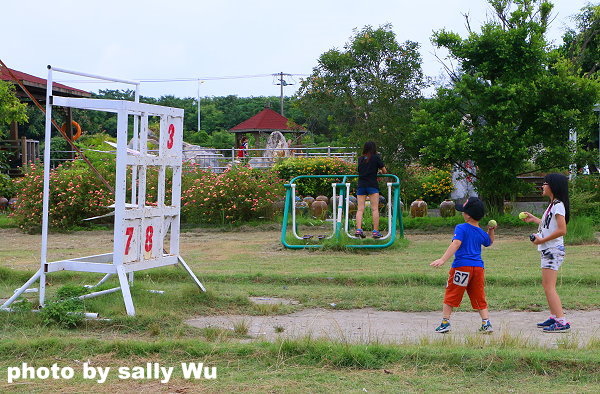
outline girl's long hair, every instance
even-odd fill
[[[374,142],[370,141],[369,141],[364,144],[362,155],[366,157],[366,161],[368,162],[372,155],[376,154],[376,146]]]
[[[568,188],[568,179],[565,175],[557,173],[549,173],[544,178],[544,182],[546,182],[550,188],[555,199],[560,201],[564,204],[565,208],[565,218],[567,224],[570,218],[570,206]]]

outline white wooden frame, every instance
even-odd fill
[[[128,315],[135,315],[135,309],[129,287],[134,272],[169,265],[181,264],[201,290],[205,288],[179,254],[183,125],[183,109],[139,103],[139,82],[111,78],[56,68],[48,66],[44,161],[44,179],[41,256],[40,269],[0,307],[5,310],[39,278],[39,302],[42,307],[45,302],[46,274],[65,270],[106,274],[93,288],[103,283],[113,274],[117,274],[120,282],[119,287],[87,294],[86,298],[121,290]],[[117,135],[113,248],[111,253],[73,258],[51,262],[47,262],[49,209],[51,119],[53,106],[57,106],[117,113]],[[65,73],[136,85],[135,101],[76,98],[52,96],[52,70]],[[149,167],[157,167],[159,174],[156,206],[146,205],[146,172]],[[148,116],[160,117],[159,153],[147,153]],[[172,169],[172,187],[169,206],[165,204],[165,185],[167,168]],[[133,149],[128,149],[128,120],[133,115]],[[128,169],[130,169],[131,195],[127,198],[127,185]],[[164,250],[165,236],[170,228],[169,251]]]

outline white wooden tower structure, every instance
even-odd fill
[[[5,309],[34,283],[39,279],[39,302],[42,307],[45,302],[46,274],[64,270],[106,274],[93,288],[103,283],[114,273],[118,276],[120,287],[89,293],[80,298],[88,298],[121,290],[128,315],[136,315],[129,285],[134,272],[169,265],[181,265],[201,290],[205,288],[179,254],[182,160],[183,122],[184,109],[139,103],[139,82],[105,77],[48,66],[45,136],[42,237],[40,269],[0,307]],[[65,259],[51,262],[47,261],[49,212],[51,119],[52,109],[56,106],[108,112],[117,114],[117,129],[113,251],[104,254]],[[51,96],[53,72],[57,72],[135,85],[135,101],[77,98]],[[148,151],[148,118],[159,119],[158,150]],[[158,172],[157,201],[148,201],[147,171],[152,168]],[[128,147],[128,131],[131,119],[133,124],[132,148]],[[131,192],[127,193],[127,185],[131,186]],[[165,185],[171,184],[170,191]]]

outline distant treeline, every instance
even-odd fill
[[[261,111],[264,107],[269,107],[280,113],[280,98],[276,96],[240,97],[234,95],[214,97],[202,97],[200,101],[200,130],[198,130],[198,102],[196,97],[179,98],[172,95],[166,95],[159,98],[141,96],[141,102],[185,109],[184,122],[184,140],[191,143],[218,148],[230,148],[234,140],[233,134],[226,131]],[[117,119],[115,114],[96,111],[73,110],[73,119],[81,125],[85,133],[93,134],[103,132],[116,137]],[[44,127],[44,116],[36,107],[29,106],[28,110],[29,122],[21,126],[20,134],[35,139],[43,139]],[[124,100],[133,100],[134,90],[100,90],[98,94],[93,94],[93,98]],[[292,105],[294,98],[284,97],[284,115],[298,124],[304,124],[305,120],[301,112]],[[65,123],[64,113],[55,110],[54,114],[59,124]]]

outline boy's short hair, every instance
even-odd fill
[[[458,205],[454,208],[458,211],[467,213],[470,216],[477,221],[481,220],[485,214],[485,208],[483,202],[477,197],[469,197],[465,203],[462,206]]]

